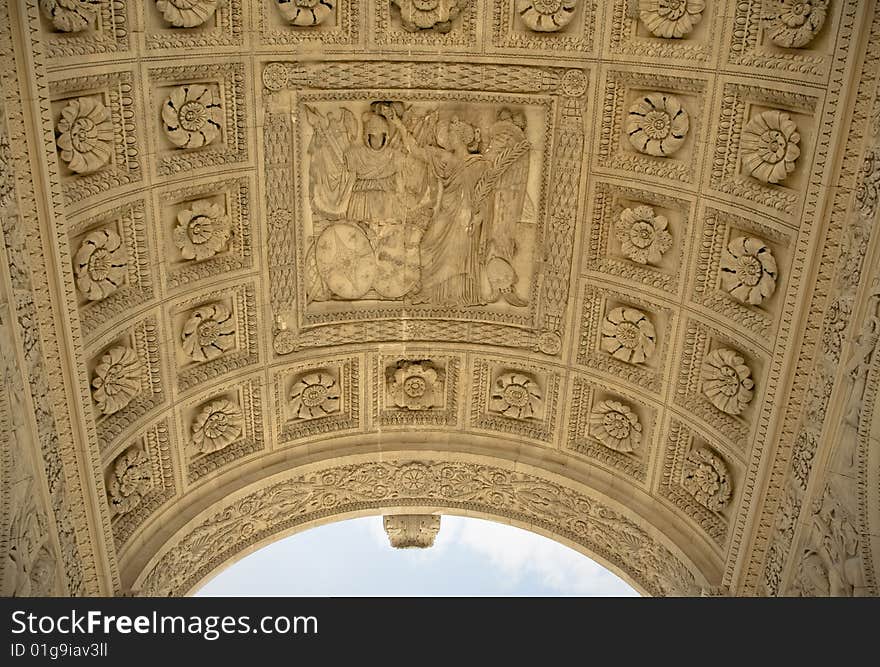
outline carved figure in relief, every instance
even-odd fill
[[[517,232],[529,203],[527,192],[530,144],[526,137],[524,115],[502,109],[486,132],[456,115],[434,108],[420,115],[398,101],[374,101],[360,117],[348,107],[324,114],[307,104],[305,113],[313,132],[309,147],[309,190],[315,236],[305,258],[309,301],[370,298],[449,306],[477,306],[502,300],[519,308],[528,303],[515,292],[518,276],[514,266],[518,249]]]

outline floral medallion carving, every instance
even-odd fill
[[[704,0],[640,0],[639,5],[639,16],[643,24],[654,36],[664,38],[682,38],[689,34],[701,19],[705,4]]]
[[[124,281],[127,273],[127,264],[126,253],[120,235],[111,229],[101,229],[89,233],[83,240],[75,256],[74,263],[77,287],[88,300],[97,301],[107,297],[118,289]]]
[[[759,305],[775,291],[778,274],[777,263],[771,251],[761,239],[750,237],[736,237],[730,241],[721,258],[720,265],[722,288],[737,300],[745,304]]]
[[[732,490],[731,483],[727,467],[721,458],[706,448],[699,448],[690,451],[684,462],[682,485],[699,503],[711,511],[718,512],[722,511],[729,502]]]
[[[174,231],[174,241],[181,252],[181,256],[185,259],[194,259],[198,261],[208,259],[224,250],[231,234],[231,222],[221,206],[206,199],[201,199],[190,203],[177,214],[177,224]]]
[[[156,6],[162,14],[165,21],[176,27],[190,28],[202,25],[215,14],[218,7],[222,5],[224,0],[156,0]]]
[[[225,305],[221,303],[213,303],[194,310],[184,325],[182,333],[183,349],[192,360],[199,362],[215,359],[233,347],[235,343],[235,322],[232,311]]]
[[[199,454],[207,454],[221,450],[237,440],[242,434],[244,426],[244,417],[240,408],[232,402],[226,399],[219,399],[206,404],[195,418],[192,424],[192,446]]]
[[[296,419],[306,420],[340,412],[340,392],[337,380],[328,371],[317,371],[304,375],[294,382],[290,395],[291,408]]]
[[[856,205],[859,211],[867,218],[872,218],[877,209],[880,198],[880,149],[874,149],[865,152],[856,191]]]
[[[162,108],[163,125],[167,137],[178,148],[198,148],[212,143],[220,137],[221,127],[223,120],[223,109],[216,89],[212,86],[197,84],[191,84],[178,87],[166,98]]]
[[[319,25],[332,15],[334,10],[334,0],[277,0],[278,9],[282,15],[291,25],[304,27]]]
[[[444,373],[429,361],[402,361],[388,371],[387,386],[388,397],[396,407],[411,410],[426,410],[441,406],[443,402],[443,395]]]
[[[642,432],[642,426],[636,414],[625,404],[612,400],[597,402],[589,418],[589,432],[592,437],[598,440],[605,446],[612,450],[624,453],[630,453],[639,448]]]
[[[768,0],[765,7],[766,32],[773,43],[781,47],[794,48],[804,47],[814,39],[824,24],[829,3],[829,0]]]
[[[139,360],[135,352],[130,348],[121,345],[110,348],[103,356],[95,369],[92,382],[93,392],[93,397],[101,413],[107,415],[113,414],[124,408],[141,389],[141,373]]]
[[[489,410],[511,418],[523,420],[535,417],[543,407],[543,396],[537,382],[532,378],[522,373],[508,372],[499,376],[494,383],[489,406]]]
[[[40,0],[40,7],[44,15],[52,24],[55,29],[61,32],[80,32],[90,27],[95,21],[99,7],[103,0]]]
[[[88,174],[96,171],[109,163],[113,152],[114,130],[109,110],[103,103],[93,97],[82,97],[70,100],[62,110],[57,126],[57,145],[60,150],[61,159],[65,162],[71,171],[81,174]]]
[[[652,356],[656,347],[656,332],[653,324],[645,313],[636,309],[627,307],[616,307],[607,313],[602,323],[602,332],[601,349],[610,354],[616,359],[633,364],[642,364]]]
[[[625,208],[621,215],[616,226],[616,235],[621,247],[621,252],[629,259],[640,264],[656,264],[660,262],[664,253],[672,247],[672,235],[667,231],[668,221],[665,216],[656,214],[653,208],[645,205],[641,205],[634,208]]]
[[[432,30],[443,33],[448,32],[452,29],[452,22],[460,13],[467,3],[467,0],[392,0],[392,3],[400,9],[401,23],[404,29],[411,32],[422,30]]]
[[[753,397],[754,382],[751,378],[751,370],[745,363],[744,359],[733,350],[723,348],[714,350],[707,355],[702,366],[702,391],[715,407],[728,414],[735,415],[741,414]]]
[[[555,32],[569,24],[574,16],[577,8],[578,0],[517,0],[516,7],[516,12],[522,22],[530,29],[537,32]]]
[[[743,128],[741,139],[742,161],[745,171],[758,180],[773,184],[779,183],[794,171],[796,161],[800,154],[799,142],[800,138],[797,127],[788,114],[777,110],[769,110],[756,115]]]
[[[140,505],[144,497],[150,490],[152,486],[152,477],[149,458],[143,450],[137,447],[131,447],[118,457],[113,463],[110,478],[107,484],[108,497],[113,515],[120,516],[129,513]]]
[[[670,156],[682,147],[689,129],[689,115],[676,96],[658,92],[649,94],[639,99],[630,107],[626,131],[631,145],[641,153],[658,157]]]

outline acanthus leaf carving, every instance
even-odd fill
[[[608,400],[596,404],[589,418],[590,428],[590,435],[598,440],[605,446],[612,450],[624,453],[631,453],[638,449],[641,441],[642,427],[638,417],[629,406],[618,401]]]
[[[601,348],[617,360],[633,364],[642,364],[652,357],[655,350],[657,337],[654,325],[645,313],[637,309],[626,307],[616,307],[608,312],[602,322],[602,333]]]
[[[61,32],[73,33],[85,30],[93,25],[96,19],[98,11],[103,0],[40,0],[40,7],[44,15],[52,24],[55,29]]]
[[[728,505],[732,491],[730,479],[726,464],[718,455],[706,448],[702,447],[690,451],[684,461],[682,485],[699,503],[711,511],[717,512],[721,511]]]
[[[132,446],[115,459],[112,465],[107,488],[109,502],[114,516],[119,516],[129,513],[137,507],[152,487],[153,483],[149,457],[140,447]]]
[[[415,411],[426,410],[442,406],[445,374],[430,361],[401,361],[388,370],[387,387],[388,396],[396,407]]]
[[[207,454],[221,450],[237,440],[243,434],[244,422],[244,417],[241,410],[237,405],[226,399],[219,399],[210,402],[202,408],[192,423],[192,445],[195,451],[200,454]]]
[[[664,253],[672,247],[672,235],[667,231],[668,221],[665,216],[656,214],[652,207],[645,205],[641,205],[634,208],[625,208],[621,214],[616,226],[616,235],[621,246],[621,250],[626,257],[640,264],[656,264],[660,262]]]
[[[795,168],[797,159],[800,155],[800,136],[797,126],[787,113],[776,110],[768,110],[755,115],[743,128],[741,139],[742,161],[745,172],[760,181],[772,184],[781,183]]]
[[[225,0],[156,0],[156,6],[163,16],[164,20],[173,26],[181,28],[190,28],[199,26],[208,21],[223,4]]]
[[[393,4],[397,6],[400,12],[401,22],[404,29],[411,32],[417,32],[421,30],[432,30],[442,33],[449,32],[452,28],[452,22],[464,8],[469,0],[391,0]]]
[[[525,374],[516,372],[507,372],[500,375],[494,382],[488,410],[516,419],[523,420],[537,417],[543,408],[543,394],[535,379]]]
[[[181,251],[181,255],[184,259],[200,261],[207,259],[223,251],[231,235],[231,221],[219,205],[206,199],[201,199],[187,204],[186,208],[178,212],[177,217],[178,222],[174,231],[174,242]]]
[[[321,370],[304,374],[295,381],[291,390],[290,397],[291,408],[296,418],[301,420],[312,419],[339,412],[341,407],[339,385],[336,378],[328,371]]]

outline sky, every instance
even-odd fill
[[[545,537],[504,524],[464,517],[444,516],[434,546],[428,549],[395,549],[390,546],[380,516],[348,520],[311,529],[277,541],[242,559],[209,581],[197,592],[196,596],[267,596],[271,595],[370,596],[638,596],[637,592],[611,572],[582,554]]]

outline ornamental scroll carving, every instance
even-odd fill
[[[399,503],[474,511],[530,523],[577,544],[614,564],[651,595],[697,595],[705,582],[702,576],[688,566],[636,522],[601,502],[578,491],[527,473],[476,463],[399,460],[390,460],[332,467],[298,474],[222,504],[216,512],[174,539],[137,586],[140,594],[153,596],[182,595],[244,549],[300,524],[348,512],[382,508]]]
[[[521,308],[529,303],[519,293],[528,278],[521,251],[522,223],[534,205],[528,195],[531,144],[526,135],[526,116],[504,108],[483,124],[484,112],[469,119],[441,106],[410,105],[397,101],[375,101],[361,108],[348,104],[325,109],[305,104],[305,116],[312,133],[308,146],[312,236],[306,255],[307,297],[310,302],[333,300],[391,300],[431,306],[481,306],[498,302]]]

